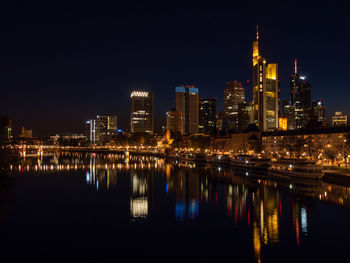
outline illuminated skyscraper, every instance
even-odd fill
[[[238,126],[237,131],[244,131],[249,125],[250,124],[254,123],[254,108],[252,104],[252,103],[243,101],[245,102],[240,103],[238,107]]]
[[[239,112],[239,105],[245,102],[245,90],[242,86],[240,82],[236,81],[229,81],[231,82],[226,82],[226,87],[224,91],[224,119],[223,126],[224,129],[233,130],[239,130],[240,128],[239,120],[238,116]]]
[[[311,84],[305,81],[305,77],[297,73],[297,61],[295,58],[295,69],[294,73],[290,76],[291,104],[294,108],[295,112],[295,125],[296,129],[305,128],[310,118],[311,102]]]
[[[141,132],[154,133],[153,110],[153,93],[149,92],[139,91],[133,91],[131,94],[131,122],[130,124],[132,133]]]
[[[174,132],[180,132],[182,135],[183,131],[183,117],[181,112],[176,111],[172,110],[174,111],[168,111],[166,114],[166,126],[167,130]]]
[[[111,136],[116,134],[117,132],[117,116],[113,115],[97,115],[96,122],[96,135],[97,139],[99,142],[103,142],[103,137],[107,138],[108,137],[110,138]]]
[[[318,124],[326,125],[327,121],[326,110],[326,108],[324,104],[323,99],[318,99],[320,100],[314,101],[312,102],[311,117],[311,118],[314,122],[314,126],[318,127]]]
[[[205,99],[201,98],[199,101],[199,132],[207,134],[210,134],[216,127],[216,99]]]
[[[259,37],[258,30],[257,33],[256,40],[253,43],[253,100],[255,115],[255,123],[259,126],[262,131],[276,130],[278,127],[278,101],[279,97],[278,76],[278,64],[267,64],[267,60],[259,55],[258,43]]]
[[[30,138],[34,137],[32,135],[32,131],[31,129],[27,129],[23,127],[22,126],[21,133],[19,136],[21,138]]]
[[[87,126],[86,127],[86,136],[90,142],[92,144],[96,144],[97,140],[97,134],[96,121],[95,119],[91,119],[86,122]]]
[[[184,125],[184,133],[197,133],[199,124],[199,93],[198,88],[196,88],[192,85],[184,85],[176,87],[176,111],[181,112],[183,117]]]

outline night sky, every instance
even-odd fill
[[[9,1],[1,6],[0,79],[1,94],[0,113],[11,118],[16,135],[22,125],[33,130],[33,136],[41,136],[64,132],[83,132],[84,121],[99,114],[110,113],[118,116],[118,128],[129,129],[130,103],[129,95],[133,89],[154,91],[155,128],[165,125],[165,112],[174,106],[174,87],[179,84],[195,84],[199,89],[201,97],[214,97],[218,99],[218,110],[223,110],[223,92],[226,81],[237,80],[245,83],[252,78],[251,51],[256,32],[256,24],[259,24],[261,55],[271,62],[279,64],[282,98],[289,98],[289,76],[293,71],[293,58],[298,58],[299,72],[305,75],[312,85],[312,99],[323,98],[329,115],[337,110],[350,113],[349,97],[350,25],[347,6],[337,1],[320,2],[302,1],[243,1],[211,2],[151,1],[138,2],[124,1],[103,2],[25,1]],[[249,97],[252,92],[251,87],[246,92]]]

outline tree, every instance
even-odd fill
[[[182,147],[182,137],[180,132],[178,131],[171,131],[171,139],[173,139],[173,141],[171,145],[172,148],[175,149],[173,148],[178,148],[178,149]]]
[[[331,161],[333,167],[334,163],[334,162],[336,158],[336,152],[335,150],[331,148],[327,148],[324,152],[324,154],[327,159]]]
[[[285,148],[289,153],[289,156],[291,159],[292,155],[293,151],[294,153],[294,148],[296,137],[294,136],[284,136],[281,143],[281,148]]]
[[[301,136],[297,136],[295,142],[295,151],[298,158],[300,158],[305,147],[306,142],[305,138]]]
[[[205,136],[199,135],[200,136],[195,136],[191,137],[190,142],[191,149],[192,148],[197,149],[199,148],[201,152],[203,152],[208,149],[209,149],[210,145],[210,138],[209,136]]]
[[[306,145],[305,150],[307,153],[310,159],[313,160],[313,157],[317,157],[320,152],[320,151],[322,148],[322,146],[312,138],[310,137],[309,136],[306,140]]]
[[[281,147],[286,149],[289,153],[290,158],[291,158],[293,153],[296,157],[300,158],[307,142],[304,137],[300,136],[293,135],[291,136],[284,136]]]
[[[224,152],[227,141],[228,140],[222,139],[220,140],[215,140],[215,148],[217,151]]]
[[[347,132],[344,137],[345,137],[341,144],[340,150],[344,158],[345,162],[345,165],[347,169],[347,162],[348,156],[350,153],[350,132]]]

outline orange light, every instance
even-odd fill
[[[283,130],[283,131],[287,130],[287,118],[280,117],[279,120],[279,130]]]

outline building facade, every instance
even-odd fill
[[[21,133],[19,137],[22,138],[32,138],[33,136],[32,131],[31,129],[27,129],[23,127],[21,129]]]
[[[239,109],[239,105],[245,102],[245,90],[242,86],[240,82],[236,81],[228,81],[230,82],[226,82],[226,87],[224,91],[224,129],[233,130],[240,130],[239,117],[238,119]]]
[[[103,137],[107,138],[108,136],[109,138],[117,133],[117,116],[113,115],[97,115],[96,122],[96,133],[97,141],[101,142],[105,141]]]
[[[326,110],[326,108],[324,104],[323,99],[318,99],[320,100],[314,101],[312,102],[311,113],[311,120],[316,124],[314,125],[318,126],[318,124],[322,124],[326,125],[327,121]]]
[[[247,125],[254,123],[254,107],[252,103],[248,102],[243,102],[239,104],[238,109],[238,126],[237,131],[241,131],[240,132],[244,130],[249,126]]]
[[[131,122],[130,124],[132,133],[141,132],[145,132],[153,134],[154,130],[153,109],[153,93],[149,92],[141,91],[133,91],[131,94]]]
[[[184,122],[183,121],[183,117],[181,112],[175,111],[168,111],[166,114],[166,129],[173,132],[180,132],[181,134],[184,132],[183,127]]]
[[[90,143],[92,144],[96,144],[97,140],[97,128],[96,121],[95,119],[91,119],[87,121],[86,122],[86,136]]]
[[[184,126],[184,133],[197,133],[199,124],[199,93],[198,89],[192,85],[184,85],[176,87],[176,97],[175,101],[176,107],[176,111],[181,112],[183,117]]]
[[[210,149],[212,153],[222,153],[239,154],[243,154],[256,152],[260,152],[261,148],[261,132],[257,128],[255,124],[251,124],[246,130],[242,132],[226,132],[220,133],[216,136],[211,137]]]
[[[199,132],[206,134],[210,134],[215,128],[216,130],[216,99],[205,99],[201,98],[199,101]]]
[[[348,115],[344,114],[341,113],[343,112],[335,112],[334,116],[332,116],[332,126],[348,126]]]
[[[307,124],[310,119],[311,101],[311,84],[305,81],[305,76],[301,76],[301,75],[297,73],[297,60],[295,60],[295,69],[294,73],[290,77],[290,98],[291,104],[294,108],[295,114],[295,128],[297,129],[306,128]]]
[[[278,127],[278,113],[279,93],[278,64],[267,64],[266,59],[261,57],[259,54],[258,42],[259,38],[258,31],[257,33],[256,39],[253,43],[253,101],[255,113],[255,122],[259,127],[263,131],[276,130]]]
[[[9,120],[5,117],[0,116],[0,121],[7,123],[2,129],[0,127],[0,144],[5,141],[9,141],[12,137],[12,125],[11,120]]]
[[[338,159],[340,161],[348,157],[348,152],[345,151],[346,147],[345,148],[346,139],[350,133],[350,127],[333,127],[331,128],[308,129],[300,130],[286,131],[266,132],[262,134],[262,148],[265,154],[270,155],[275,155],[283,158],[304,158],[322,161],[326,159],[330,159],[332,155],[334,159]]]

